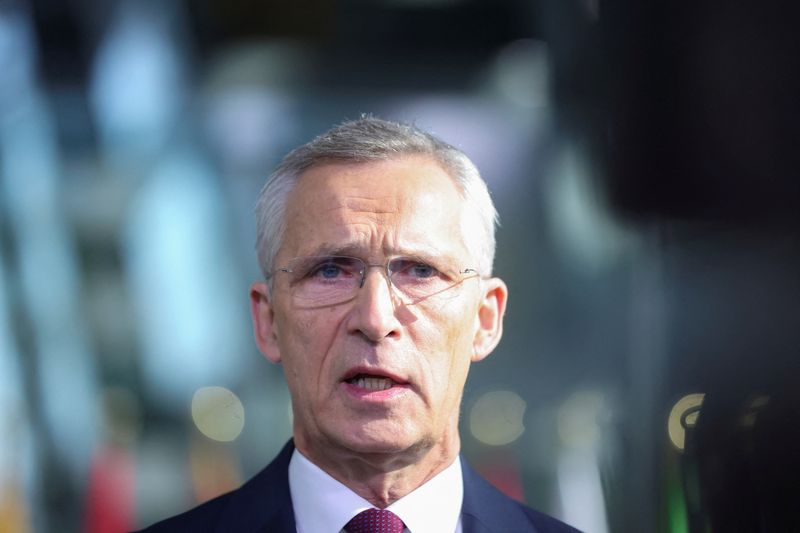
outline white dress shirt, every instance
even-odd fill
[[[288,472],[290,491],[298,533],[341,533],[343,528],[355,515],[374,506],[311,462],[295,448],[291,459]],[[460,461],[457,457],[452,464],[424,484],[387,507],[403,521],[406,526],[405,533],[440,533],[447,532],[462,533],[460,516],[463,497],[463,481]]]

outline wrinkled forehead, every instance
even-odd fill
[[[329,163],[316,165],[303,172],[288,198],[286,216],[287,231],[285,244],[289,252],[302,255],[320,242],[351,244],[346,241],[362,238],[367,242],[380,236],[386,239],[379,244],[388,248],[386,252],[410,252],[417,246],[435,249],[443,248],[454,254],[458,251],[453,248],[465,249],[464,222],[468,205],[453,178],[435,161],[428,157],[414,156],[363,163]]]

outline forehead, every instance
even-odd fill
[[[385,255],[428,251],[432,253],[461,254],[464,250],[461,227],[466,204],[453,179],[435,160],[424,156],[407,156],[402,158],[362,163],[332,163],[314,166],[304,171],[289,196],[286,207],[286,232],[281,255],[306,255],[329,251],[373,253],[379,250]]]

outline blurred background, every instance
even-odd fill
[[[463,149],[483,172],[501,215],[496,271],[511,289],[505,338],[492,357],[474,367],[465,392],[462,417],[463,452],[476,468],[507,493],[590,533],[621,532],[798,531],[800,290],[800,184],[798,49],[795,24],[780,2],[541,0],[310,0],[299,2],[236,0],[1,0],[0,5],[0,532],[119,532],[147,525],[236,487],[266,464],[290,437],[291,411],[280,368],[265,362],[251,339],[247,290],[258,275],[252,206],[266,176],[287,150],[361,112],[415,123]]]

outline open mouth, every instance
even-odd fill
[[[359,374],[349,379],[345,380],[348,383],[363,389],[373,391],[378,391],[390,389],[392,386],[397,385],[397,382],[387,377],[364,374]]]

